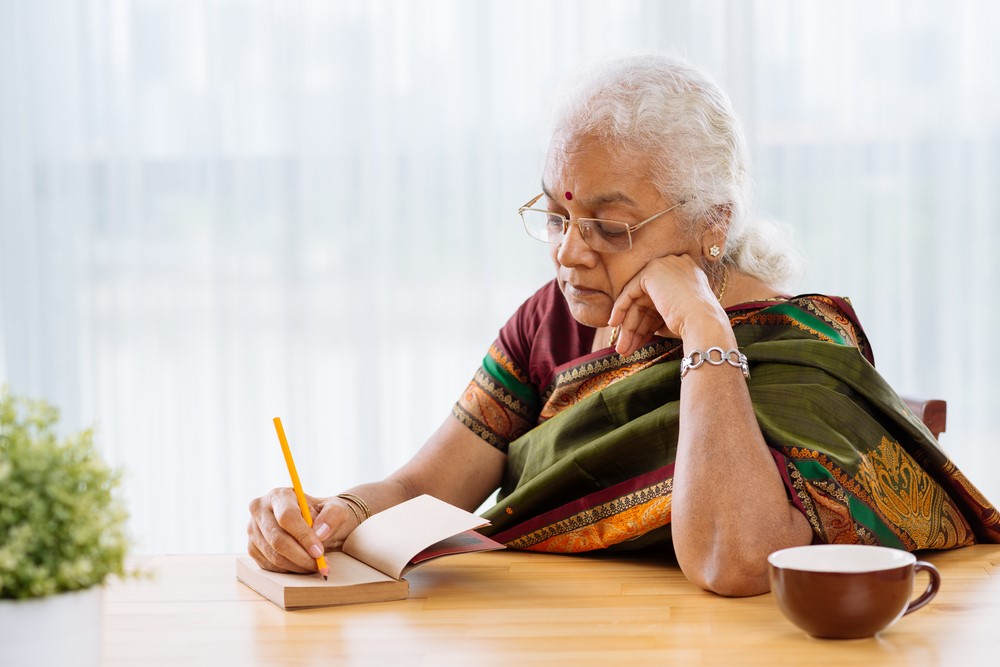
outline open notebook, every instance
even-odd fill
[[[412,568],[435,558],[454,554],[501,549],[503,545],[477,533],[475,529],[489,524],[484,519],[428,495],[422,495],[374,515],[355,529],[345,542],[342,551],[326,553],[329,569],[329,580],[324,581],[318,573],[306,575],[269,572],[261,569],[249,556],[237,557],[236,572],[238,580],[286,610],[311,607],[405,599],[408,594],[408,582],[403,578]]]

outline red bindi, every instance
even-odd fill
[[[573,199],[573,196],[571,192],[570,191],[566,191],[568,192],[565,192],[565,197],[567,201],[569,201]]]

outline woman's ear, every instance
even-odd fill
[[[725,254],[728,228],[731,215],[731,209],[729,205],[717,205],[712,208],[707,218],[704,232],[701,239],[702,255],[708,262],[718,262]]]

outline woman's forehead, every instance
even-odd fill
[[[631,152],[612,149],[598,140],[589,137],[565,139],[554,137],[547,156],[542,181],[543,190],[550,200],[561,203],[571,201],[581,206],[592,207],[613,204],[629,206],[639,206],[657,191],[650,184],[649,160]]]
[[[608,184],[606,189],[575,191],[571,190],[559,191],[554,191],[543,181],[542,186],[543,192],[551,201],[558,202],[562,200],[569,201],[575,201],[578,205],[593,208],[615,204],[619,204],[636,207],[641,205],[629,193],[615,189],[615,184]]]

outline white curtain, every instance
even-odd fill
[[[990,497],[1000,501],[1000,455],[992,443],[998,366],[995,250],[1000,244],[1000,85],[1000,6],[990,2],[613,1],[440,1],[0,0],[0,380],[18,394],[45,398],[61,406],[67,432],[94,425],[106,459],[127,471],[125,488],[138,552],[239,551],[244,547],[248,499],[288,481],[270,419],[281,415],[307,489],[319,495],[384,475],[406,460],[445,417],[507,316],[552,273],[543,247],[525,236],[513,211],[538,190],[547,116],[556,82],[602,56],[648,50],[682,53],[714,74],[731,95],[752,140],[760,211],[796,228],[811,264],[795,288],[851,296],[873,342],[878,367],[900,392],[947,399],[950,423],[941,443]]]

